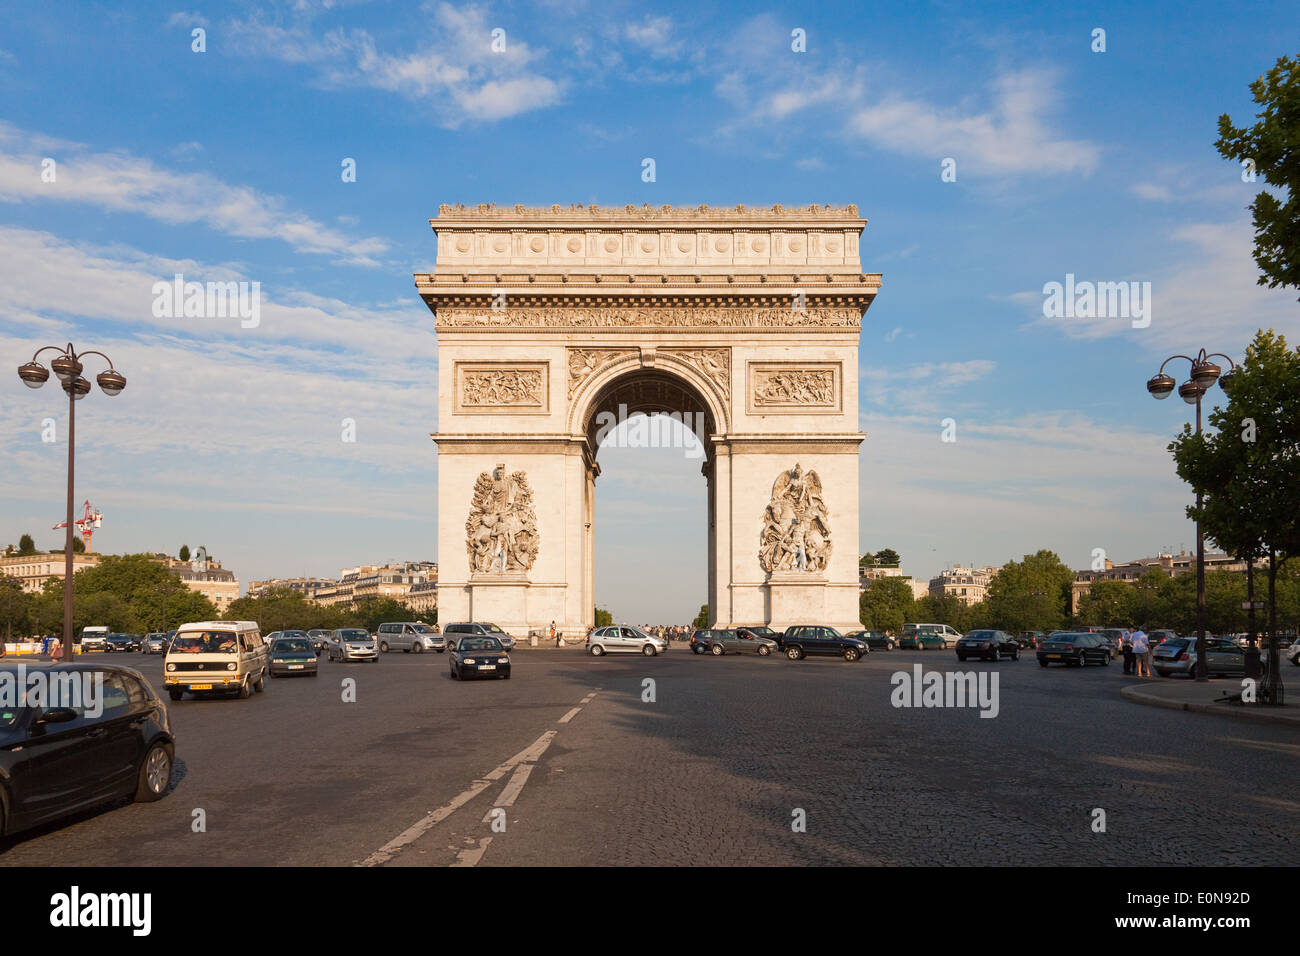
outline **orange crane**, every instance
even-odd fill
[[[102,512],[92,508],[88,499],[84,504],[84,514],[82,518],[77,519],[74,523],[80,532],[84,540],[86,548],[86,553],[92,553],[92,536],[94,529],[101,527],[103,518]],[[67,521],[54,525],[53,530],[67,528]]]

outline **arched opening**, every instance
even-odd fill
[[[659,368],[634,367],[613,372],[591,390],[581,421],[588,455],[588,521],[585,564],[590,573],[589,590],[597,605],[611,611],[616,621],[638,624],[690,624],[702,604],[712,604],[716,581],[716,500],[712,478],[718,428],[717,416],[701,389],[678,373]]]

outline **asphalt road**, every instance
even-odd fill
[[[1300,744],[1291,728],[1148,707],[1123,700],[1120,667],[1040,668],[1032,660],[958,664],[953,652],[877,651],[861,662],[694,656],[677,644],[666,656],[589,658],[579,649],[516,652],[512,680],[451,682],[444,654],[386,654],[378,664],[320,662],[320,677],[278,679],[253,698],[167,702],[178,740],[172,791],[161,802],[110,807],[0,843],[0,865],[323,865],[1064,864],[1295,864],[1300,858]],[[998,673],[998,715],[983,719],[976,708],[895,708],[890,675],[919,663],[927,670]],[[163,658],[121,653],[107,659],[138,668],[160,689]],[[356,703],[343,702],[343,679],[356,680]],[[1094,832],[1097,808],[1105,811],[1105,832]],[[643,700],[646,678],[654,679],[653,701]]]

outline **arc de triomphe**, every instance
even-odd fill
[[[434,314],[438,343],[438,600],[440,621],[490,621],[519,636],[556,622],[570,637],[585,633],[594,619],[594,493],[599,471],[597,433],[601,412],[688,413],[705,421],[703,474],[708,482],[708,601],[714,625],[818,623],[854,630],[858,623],[858,426],[857,357],[862,318],[880,286],[880,275],[861,273],[858,239],[865,223],[854,207],[552,207],[443,206],[431,224],[437,235],[436,272],[415,275],[417,290]]]

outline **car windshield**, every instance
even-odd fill
[[[339,632],[340,636],[343,640],[354,641],[365,641],[370,639],[369,632],[363,629],[344,629]]]
[[[417,633],[424,634],[433,634],[435,633],[432,628],[427,625],[421,624],[417,624],[412,627]]]
[[[500,627],[494,624],[487,624],[482,626],[488,631],[493,634],[503,634],[504,632]]]
[[[286,630],[282,632],[282,636],[286,637],[301,638],[309,637],[307,633],[301,630]]]
[[[980,639],[989,639],[994,636],[995,632],[990,630],[974,630],[967,633],[966,636],[969,640],[971,638]]]
[[[458,645],[459,651],[484,651],[489,652],[502,650],[502,645],[497,639],[488,637],[468,637],[461,640]]]
[[[191,631],[178,634],[171,647],[172,653],[185,653],[190,654],[213,653],[235,654],[237,647],[236,633],[229,631]]]
[[[300,639],[283,639],[277,641],[274,646],[274,653],[311,653],[311,649],[308,642]]]

